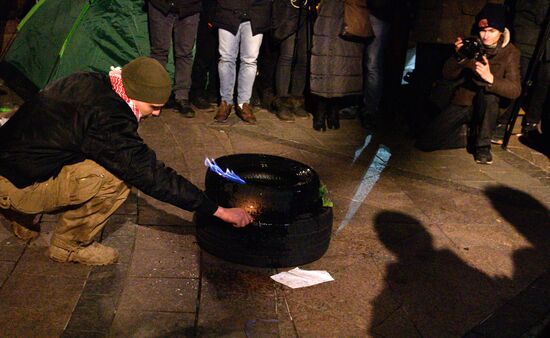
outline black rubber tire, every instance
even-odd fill
[[[333,218],[332,208],[322,207],[318,213],[302,215],[289,224],[280,225],[274,224],[254,223],[242,228],[236,228],[224,222],[213,216],[197,213],[195,219],[197,226],[197,238],[199,246],[204,250],[213,255],[232,262],[246,265],[260,267],[279,268],[303,265],[319,259],[327,250],[330,242]]]
[[[243,208],[253,215],[259,222],[282,224],[290,224],[298,215],[318,213],[323,204],[319,193],[320,183],[318,175],[311,167],[293,160],[277,156],[261,154],[237,154],[217,158],[216,162],[224,172],[228,168],[232,170],[247,182],[247,184],[234,183],[208,170],[205,179],[205,189],[208,197],[223,207],[239,207]]]

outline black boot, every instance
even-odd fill
[[[320,99],[318,103],[316,112],[314,112],[313,117],[313,128],[317,131],[326,131],[326,126],[325,122],[327,113],[327,104],[326,100],[322,99]]]
[[[340,128],[339,115],[339,110],[336,104],[332,104],[329,110],[329,113],[327,117],[327,127],[330,129],[338,129]]]

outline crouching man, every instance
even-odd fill
[[[90,265],[103,265],[117,262],[118,251],[93,241],[111,216],[126,199],[132,186],[155,198],[187,210],[212,214],[238,227],[246,226],[253,218],[242,209],[219,207],[194,185],[158,160],[155,154],[137,134],[138,121],[151,115],[158,116],[171,91],[171,83],[164,66],[149,57],[139,57],[119,69],[114,69],[107,75],[91,72],[77,73],[50,84],[33,99],[23,104],[19,110],[0,130],[0,208],[11,221],[14,234],[23,239],[37,237],[38,233],[32,222],[33,215],[63,210],[52,237],[48,253],[50,258],[59,262],[77,262]]]
[[[470,145],[476,162],[482,164],[492,164],[492,156],[490,148],[492,135],[495,129],[500,111],[504,111],[513,99],[517,98],[521,92],[520,65],[520,51],[510,43],[510,33],[505,27],[505,6],[491,3],[485,6],[476,18],[476,29],[485,54],[481,54],[474,58],[462,56],[464,41],[459,36],[455,44],[456,56],[451,57],[444,65],[443,77],[458,84],[451,105],[441,112],[421,135],[417,143],[418,147],[424,150],[432,150],[465,147],[466,129],[462,127],[469,122]]]

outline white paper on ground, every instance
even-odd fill
[[[271,276],[272,279],[293,289],[298,288],[306,287],[314,285],[325,282],[334,281],[332,277],[327,271],[315,270],[310,271],[297,268],[295,268],[287,272],[282,272],[275,275]]]

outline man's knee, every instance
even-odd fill
[[[103,167],[91,160],[85,160],[85,161],[65,167],[71,177],[69,184],[72,203],[85,202],[94,197],[101,195],[106,197],[111,196],[115,197],[128,195],[129,189],[128,185]]]

